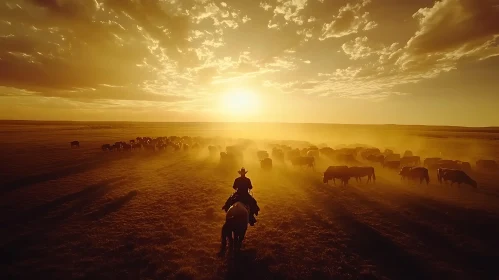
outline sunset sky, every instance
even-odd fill
[[[499,0],[364,0],[356,1],[334,0],[220,0],[4,0],[0,5],[0,119],[138,121],[227,121],[427,124],[477,126],[499,126]]]

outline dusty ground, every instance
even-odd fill
[[[135,133],[119,131],[79,132],[77,139],[83,142],[81,149],[69,149],[68,141],[73,140],[74,132],[31,130],[11,127],[0,136],[4,151],[1,156],[0,221],[2,228],[0,239],[0,279],[294,279],[467,279],[498,279],[499,243],[499,186],[494,175],[475,174],[480,188],[439,186],[433,174],[432,185],[424,186],[403,184],[394,174],[377,167],[377,181],[375,185],[353,182],[347,187],[322,184],[321,173],[329,163],[321,162],[316,171],[294,169],[288,165],[275,167],[271,172],[261,171],[256,160],[248,159],[245,165],[255,186],[254,195],[262,208],[256,226],[249,229],[242,254],[236,259],[217,256],[224,213],[220,208],[230,194],[237,167],[228,171],[218,167],[218,159],[210,159],[207,152],[149,154],[143,153],[105,153],[97,149],[101,144],[125,139]],[[134,135],[147,135],[147,128]]]

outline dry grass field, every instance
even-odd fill
[[[499,279],[499,175],[474,173],[478,188],[439,185],[433,173],[430,186],[402,183],[396,173],[376,166],[377,184],[351,182],[347,187],[322,184],[322,172],[332,163],[320,158],[314,171],[275,163],[271,171],[265,173],[252,153],[245,155],[245,166],[254,186],[253,193],[261,209],[257,224],[248,230],[241,254],[235,258],[218,255],[221,228],[225,214],[220,208],[231,193],[238,166],[231,169],[219,168],[219,158],[210,158],[206,147],[198,153],[190,152],[102,152],[101,144],[132,139],[138,136],[216,136],[259,139],[297,139],[334,146],[342,144],[365,143],[381,148],[410,149],[424,157],[435,154],[473,162],[479,158],[499,159],[499,130],[442,128],[296,125],[230,124],[130,124],[3,122],[0,126],[0,220],[2,227],[0,239],[0,279]],[[78,149],[70,149],[69,142],[78,139],[82,146]]]

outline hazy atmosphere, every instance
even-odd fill
[[[227,121],[426,124],[476,126],[498,126],[499,48],[499,3],[494,0],[453,0],[431,1],[362,0],[358,1],[333,0],[221,1],[198,0],[135,1],[127,0],[87,1],[55,0],[5,0],[0,5],[0,119],[155,121]]]
[[[123,0],[0,0],[0,253],[0,280],[58,279],[287,280],[346,280],[499,279],[499,0]]]

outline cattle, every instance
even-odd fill
[[[367,160],[367,161],[375,163],[380,163],[382,164],[384,162],[385,156],[381,154],[377,155],[370,155],[366,158]]]
[[[318,158],[319,156],[319,150],[315,149],[309,149],[306,154],[306,156],[311,157]]]
[[[400,160],[392,160],[388,161],[386,159],[383,163],[383,168],[394,169],[399,169],[401,164]]]
[[[340,154],[347,154],[351,155],[355,158],[357,155],[358,150],[357,149],[349,148],[342,148],[337,150],[337,152]]]
[[[261,161],[266,158],[269,158],[269,156],[268,152],[263,150],[259,150],[258,152],[257,150],[257,156],[260,161]]]
[[[336,161],[348,164],[357,164],[358,162],[353,154],[347,154],[341,153],[336,155],[335,157]]]
[[[123,144],[122,145],[122,149],[125,151],[132,151],[132,145],[125,143]]]
[[[156,150],[156,146],[153,144],[144,144],[143,147],[146,151],[154,151]]]
[[[188,151],[190,146],[188,145],[190,144],[183,144],[183,149],[184,151]]]
[[[73,148],[79,148],[80,146],[80,145],[79,141],[74,141],[70,142],[70,147]]]
[[[323,183],[328,184],[328,183],[331,179],[335,185],[335,179],[340,179],[343,184],[343,185],[347,185],[350,178],[350,175],[348,166],[329,166],[325,172],[324,171],[323,179]]]
[[[276,160],[281,161],[281,162],[284,161],[284,153],[281,149],[275,148],[273,148],[272,151],[272,158]]]
[[[419,179],[420,181],[420,185],[425,179],[427,186],[430,182],[428,169],[423,167],[412,167],[410,168],[404,168],[400,171],[399,175],[410,180],[415,180]]]
[[[196,143],[193,144],[192,149],[195,150],[199,150],[200,148],[200,144],[196,142]]]
[[[385,157],[385,161],[400,161],[401,158],[400,154],[389,154],[391,155],[386,155]]]
[[[239,159],[237,156],[237,155],[225,152],[220,152],[220,164],[224,164],[233,165],[238,164]]]
[[[214,156],[221,151],[218,148],[218,147],[211,145],[209,147],[208,145],[208,149],[210,156]]]
[[[409,172],[412,167],[408,166],[403,166],[399,173],[399,174],[401,177],[402,182],[405,179],[409,179],[405,176],[410,173]]]
[[[383,153],[383,155],[387,156],[395,154],[394,153],[394,151],[390,149],[385,149]]]
[[[267,157],[267,158],[262,159],[260,162],[261,168],[265,170],[269,170],[272,169],[272,159]]]
[[[361,153],[361,157],[365,159],[372,155],[377,155],[381,154],[380,150],[376,148],[367,148],[369,149],[364,149]]]
[[[436,157],[434,158],[425,158],[424,162],[423,163],[424,167],[429,167],[436,164],[441,160],[443,159]]]
[[[460,162],[461,167],[461,171],[462,170],[466,172],[471,172],[472,170],[471,164],[468,162]]]
[[[105,144],[101,146],[101,149],[104,151],[110,151],[112,150],[112,146],[109,144]]]
[[[128,141],[130,142],[129,143],[132,145],[136,143],[137,142],[133,139]]]
[[[320,149],[319,148],[319,153],[324,156],[331,158],[332,157],[334,153],[334,149],[333,149],[329,147],[324,147]]]
[[[456,182],[459,186],[463,183],[467,184],[474,187],[475,188],[477,188],[477,182],[474,180],[462,170],[450,169],[445,169],[441,168],[437,170],[437,177],[440,183],[447,183],[447,181],[451,181],[451,187]]]
[[[401,158],[400,161],[401,166],[417,166],[421,164],[421,161],[419,156],[408,156]]]
[[[295,166],[306,166],[312,168],[314,168],[315,162],[315,158],[313,157],[303,157],[299,156],[292,159],[291,160],[292,165]]]
[[[406,150],[403,155],[403,157],[412,157],[413,156],[413,152],[409,150]]]
[[[142,144],[136,143],[132,145],[132,149],[134,150],[138,150],[142,149]]]
[[[292,160],[294,158],[299,157],[301,156],[300,151],[299,149],[292,149],[294,150],[289,150],[286,155],[286,156],[288,160]]]
[[[498,168],[497,162],[493,160],[478,160],[476,163],[477,170],[478,169],[482,171],[496,171]]]
[[[374,183],[376,179],[374,167],[349,167],[348,172],[349,176],[355,178],[357,182],[361,181],[362,176],[363,177],[368,177],[367,183],[371,182],[372,179],[373,183]]]
[[[437,163],[429,165],[428,168],[428,169],[432,170],[436,170],[440,168],[453,169],[461,169],[461,165],[460,162],[452,160],[439,160]]]

